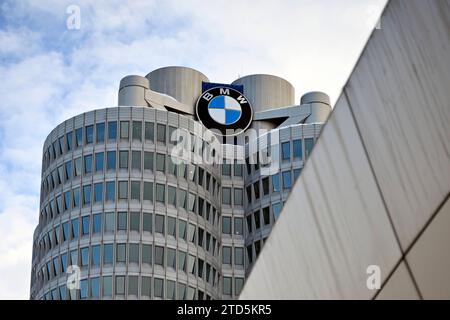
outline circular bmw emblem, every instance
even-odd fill
[[[234,89],[226,87],[215,87],[203,92],[197,102],[196,111],[198,120],[206,127],[209,129],[217,129],[224,135],[236,135],[246,130],[252,121],[253,113],[251,106],[246,97],[240,92]]]

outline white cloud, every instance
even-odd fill
[[[0,245],[0,298],[28,298],[33,230],[38,220],[41,160],[43,141],[54,126],[68,118],[84,111],[116,105],[119,80],[127,74],[145,74],[154,69],[169,65],[183,65],[196,68],[216,82],[230,82],[241,76],[253,73],[271,73],[285,78],[296,87],[296,101],[307,91],[318,90],[327,91],[333,102],[337,97],[376,20],[376,14],[385,4],[386,0],[257,1],[150,1],[138,0],[131,2],[104,0],[97,1],[47,0],[38,1],[24,0],[18,1],[8,0],[0,4],[0,72],[3,81],[0,86],[0,231],[4,237]],[[81,7],[81,30],[66,30],[66,7],[75,3]]]

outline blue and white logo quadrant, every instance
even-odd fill
[[[229,96],[220,95],[213,98],[210,102],[208,106],[208,111],[212,119],[221,124],[226,125],[230,125],[236,122],[241,118],[242,110],[239,102],[233,98]]]

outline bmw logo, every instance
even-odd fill
[[[249,102],[245,96],[240,92],[232,88],[226,87],[214,87],[202,93],[197,102],[196,111],[198,120],[206,127],[209,129],[216,129],[222,132],[223,135],[236,135],[247,129],[252,120],[253,112]]]

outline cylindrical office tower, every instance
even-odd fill
[[[170,66],[157,69],[146,75],[146,77],[150,82],[150,86],[151,90],[169,95],[171,96],[180,102],[189,105],[195,105],[198,98],[202,92],[202,81],[209,82],[209,79],[202,73],[192,68],[176,66]]]
[[[232,82],[232,84],[240,85],[244,85],[244,95],[247,97],[251,104],[254,112],[258,112],[266,110],[295,105],[295,90],[291,83],[281,77],[265,74],[255,74],[242,77]],[[272,129],[276,127],[276,124],[266,121],[259,121],[251,126],[252,128],[259,129]]]
[[[218,164],[174,163],[170,155],[175,146],[170,138],[174,129],[181,128],[194,138],[194,121],[178,114],[144,107],[120,107],[96,110],[76,116],[62,123],[53,130],[45,141],[43,152],[40,215],[34,238],[31,283],[31,299],[217,299],[221,297],[219,286],[221,267],[219,258],[220,226],[220,173]],[[79,291],[66,286],[69,277],[79,277]]]

